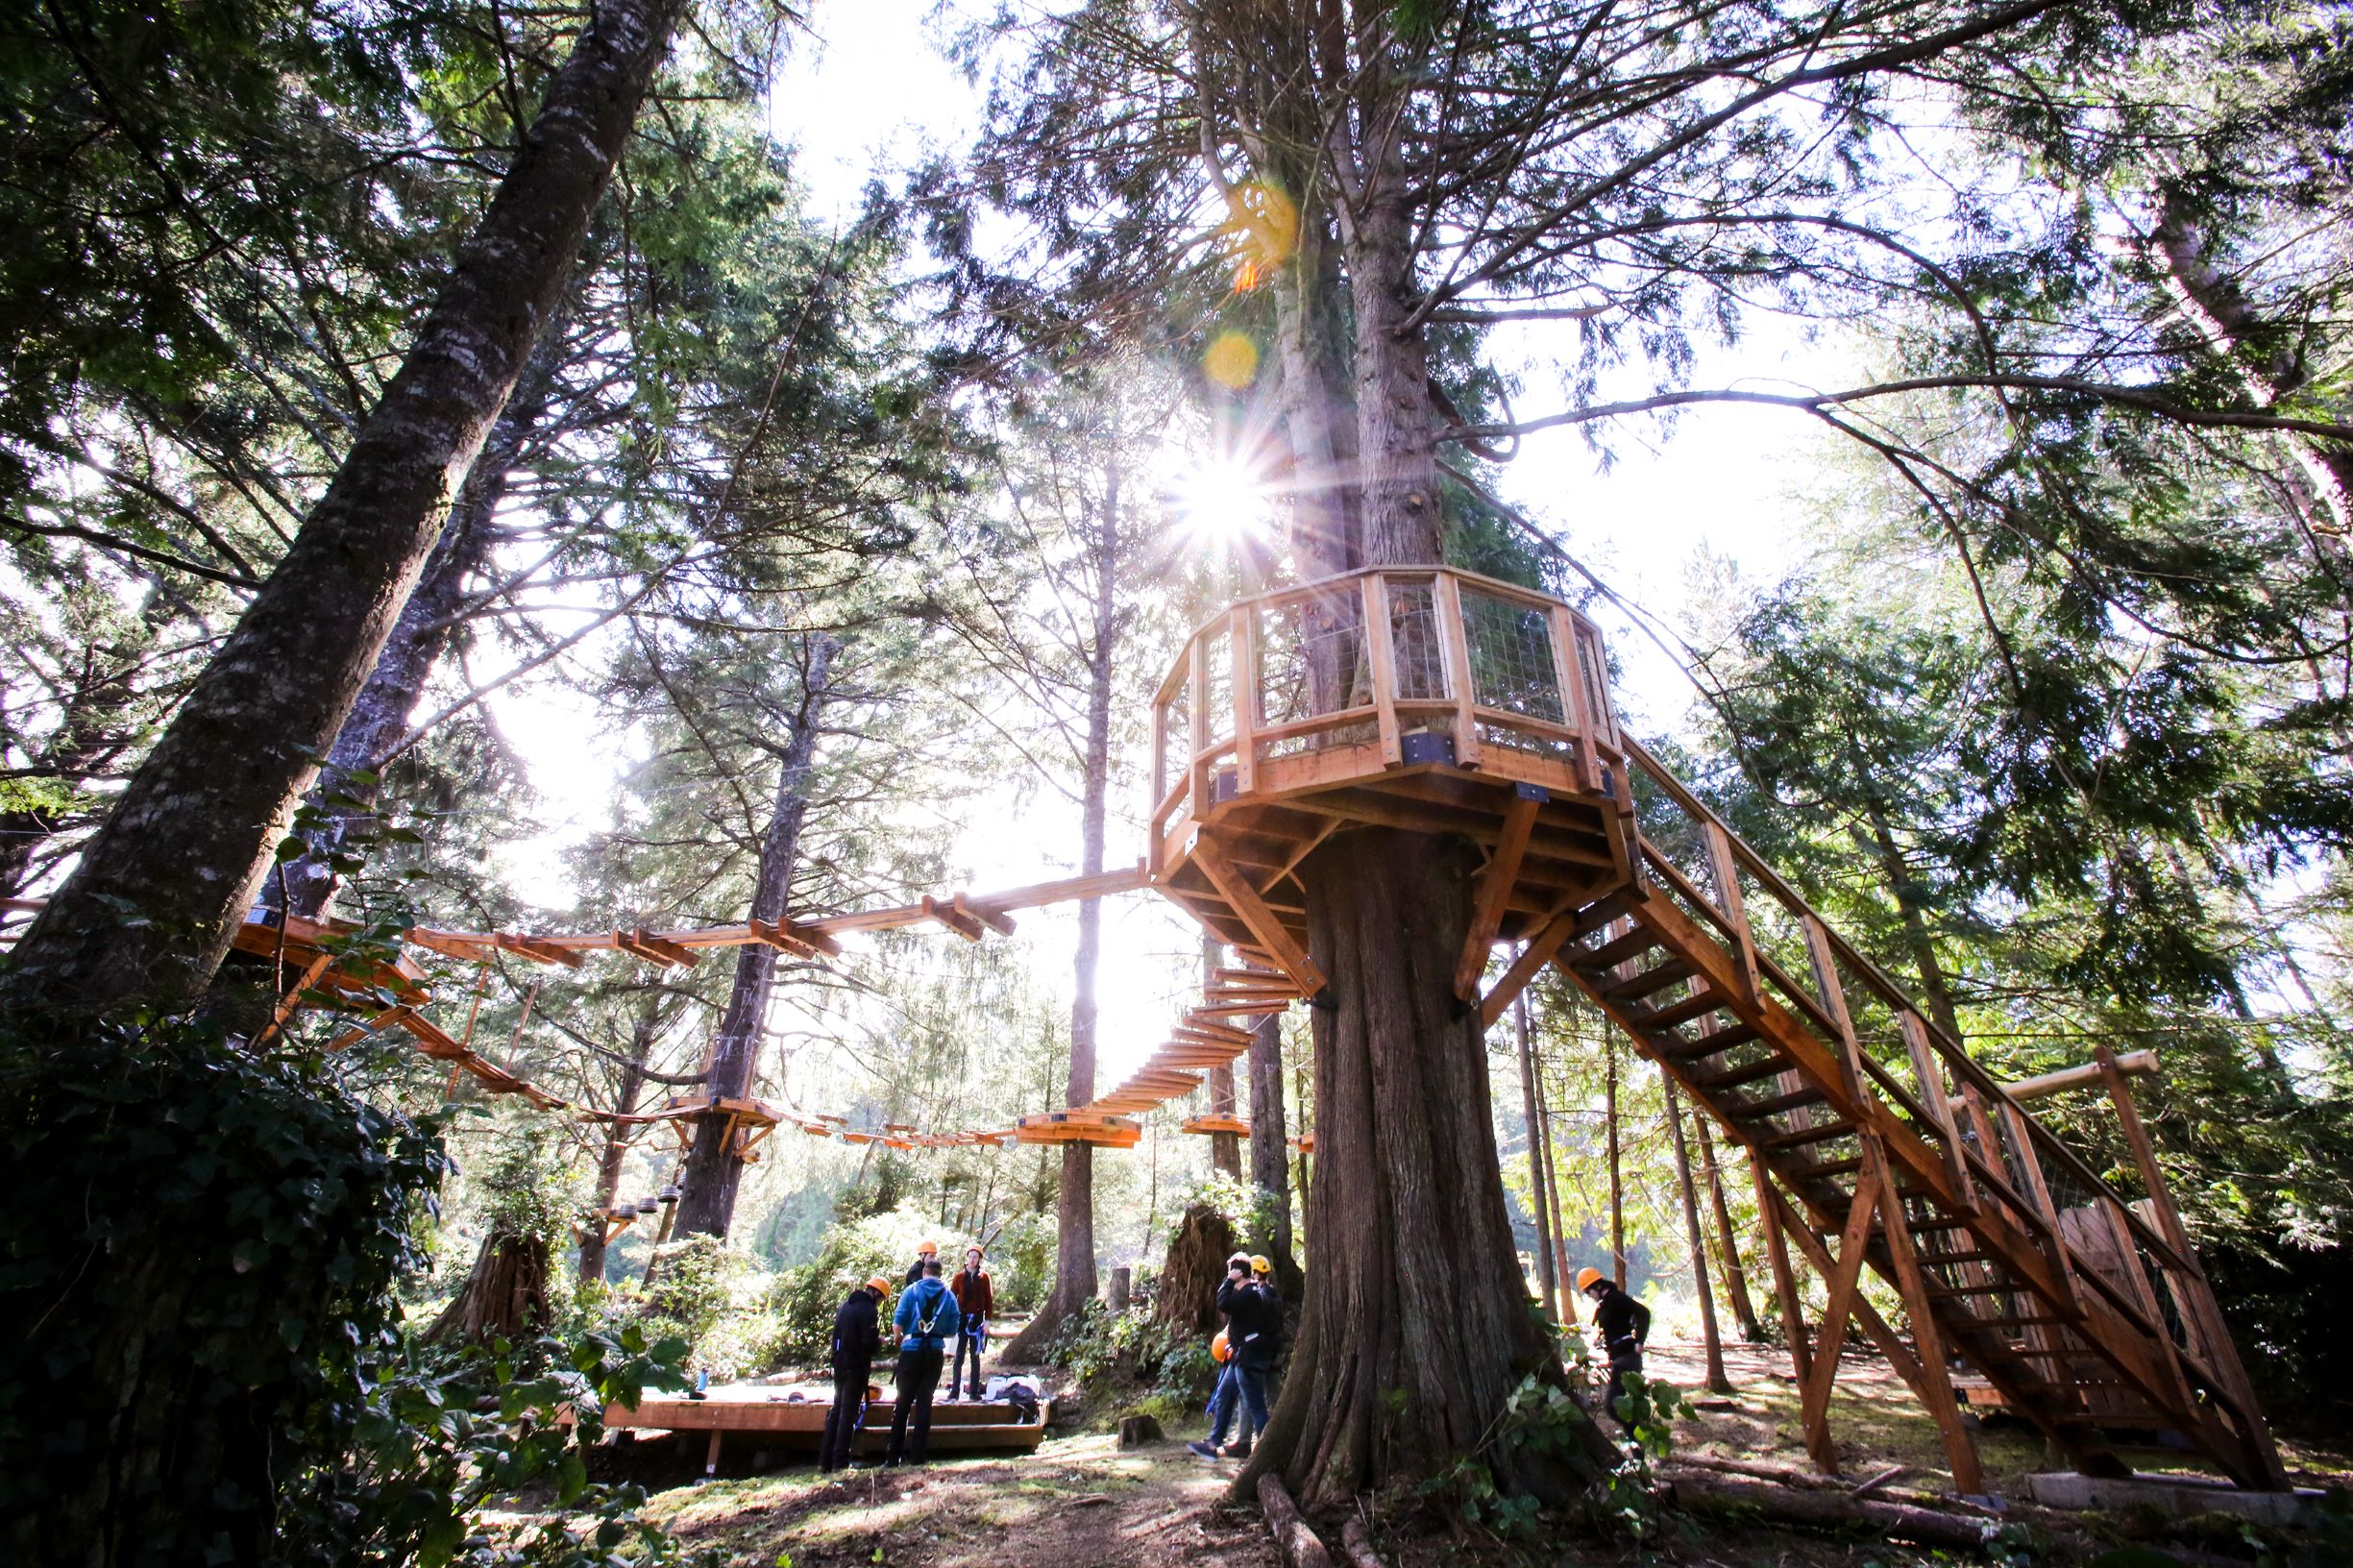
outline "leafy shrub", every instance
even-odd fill
[[[902,1208],[836,1222],[826,1230],[814,1262],[781,1275],[769,1300],[774,1332],[771,1353],[777,1362],[820,1363],[829,1355],[834,1313],[848,1291],[873,1274],[883,1274],[897,1290],[919,1244],[926,1238],[940,1242],[944,1268],[950,1266],[958,1239],[942,1232],[936,1220],[915,1211]]]
[[[1098,1300],[1066,1319],[1047,1352],[1048,1362],[1066,1368],[1085,1390],[1111,1396],[1099,1404],[1127,1406],[1164,1418],[1188,1414],[1203,1407],[1214,1384],[1216,1370],[1207,1339],[1179,1326],[1159,1322],[1142,1309],[1115,1313]]]

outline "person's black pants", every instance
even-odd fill
[[[835,1368],[833,1397],[821,1442],[820,1466],[821,1473],[847,1467],[870,1382],[870,1365],[863,1362]]]
[[[981,1364],[986,1346],[985,1326],[968,1324],[957,1336],[955,1354],[948,1377],[948,1398],[956,1399],[965,1385],[964,1370],[968,1349],[970,1361],[969,1397],[977,1401],[983,1398],[983,1380]]]
[[[934,1348],[901,1351],[895,1372],[895,1411],[885,1462],[924,1462],[927,1458],[933,1401],[943,1365],[944,1348]]]
[[[1625,1430],[1632,1431],[1631,1424],[1618,1410],[1619,1402],[1624,1393],[1624,1378],[1629,1373],[1640,1374],[1643,1370],[1643,1358],[1640,1350],[1613,1354],[1608,1360],[1609,1375],[1605,1392],[1605,1408]]]

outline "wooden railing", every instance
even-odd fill
[[[1748,981],[1805,1022],[1831,1050],[1852,1065],[1857,1088],[1936,1151],[1958,1196],[2031,1237],[2059,1278],[2086,1289],[2085,1307],[2119,1318],[2158,1344],[2174,1379],[2197,1385],[2228,1410],[2240,1433],[2276,1474],[2278,1461],[2248,1378],[2112,1057],[2100,1051],[2103,1072],[2147,1195],[2141,1205],[2128,1201],[2039,1120],[1884,972],[1829,926],[1794,887],[1641,747],[1630,741],[1625,748],[1648,798],[1641,846],[1643,874],[1652,887],[1719,934]],[[2096,1267],[2084,1250],[2088,1239],[2110,1264]]]
[[[1602,635],[1588,619],[1557,600],[1476,574],[1432,567],[1367,569],[1239,601],[1194,631],[1155,697],[1152,720],[1152,799],[1147,853],[1156,875],[1190,821],[1227,800],[1276,797],[1435,759],[1571,794],[1615,797],[1631,810]]]

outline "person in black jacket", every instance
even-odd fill
[[[821,1442],[820,1470],[827,1474],[849,1465],[852,1443],[864,1415],[873,1359],[880,1347],[879,1305],[890,1293],[888,1282],[878,1274],[852,1291],[837,1311],[831,1350],[834,1380],[833,1398]]]
[[[1653,1317],[1650,1310],[1594,1268],[1586,1267],[1579,1274],[1578,1286],[1595,1305],[1594,1324],[1610,1370],[1605,1404],[1613,1417],[1629,1430],[1632,1427],[1619,1408],[1626,1374],[1643,1372],[1643,1349]]]
[[[1232,1369],[1246,1414],[1248,1430],[1264,1431],[1268,1408],[1266,1381],[1281,1349],[1282,1305],[1270,1279],[1256,1278],[1252,1257],[1237,1253],[1229,1262],[1228,1273],[1217,1293],[1216,1306],[1227,1317],[1227,1338],[1233,1354]],[[1208,1440],[1187,1445],[1203,1458],[1216,1458],[1225,1436],[1226,1417],[1232,1413],[1233,1402],[1229,1400],[1218,1404],[1215,1429]],[[1246,1457],[1250,1449],[1247,1436],[1224,1457]]]

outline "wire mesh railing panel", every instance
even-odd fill
[[[1235,730],[1231,636],[1225,630],[1208,633],[1203,639],[1204,670],[1204,709],[1209,738],[1213,742],[1232,739]]]
[[[1435,601],[1434,584],[1431,581],[1393,582],[1387,583],[1388,618],[1398,700],[1446,700],[1451,697]]]
[[[1262,609],[1257,628],[1259,718],[1263,724],[1281,726],[1366,704],[1371,698],[1370,671],[1355,595],[1341,593],[1291,599]]]
[[[1547,608],[1530,606],[1465,585],[1459,591],[1474,703],[1554,723],[1567,723],[1552,634],[1552,615]]]

